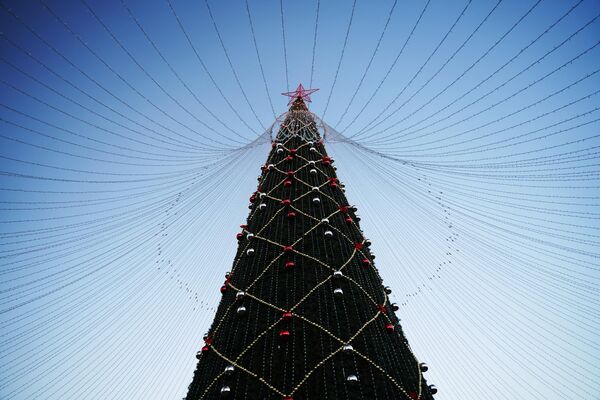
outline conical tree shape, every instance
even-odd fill
[[[332,399],[429,400],[433,398],[422,374],[421,368],[411,351],[387,297],[389,289],[384,287],[358,223],[354,207],[350,206],[317,130],[316,122],[301,98],[296,98],[281,126],[259,180],[258,190],[251,196],[251,212],[238,237],[239,246],[232,270],[221,289],[223,296],[203,348],[198,353],[199,361],[187,396],[187,400],[210,399],[268,399],[323,400]]]

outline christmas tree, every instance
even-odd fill
[[[363,237],[355,207],[348,203],[331,158],[327,155],[318,126],[318,120],[305,105],[314,89],[306,90],[300,84],[296,91],[285,94],[291,97],[289,110],[283,118],[259,180],[257,191],[250,198],[250,214],[237,237],[239,244],[233,267],[221,288],[222,298],[212,325],[197,356],[199,361],[187,396],[188,400],[211,399],[320,399],[417,399],[430,400],[437,389],[427,385],[423,375],[428,366],[416,361],[395,314],[399,307],[389,301],[390,288],[384,286],[369,248],[370,242]]]

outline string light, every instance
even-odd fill
[[[412,293],[394,289],[398,304],[380,293],[380,284],[370,284],[367,278],[377,274],[376,268],[360,269],[362,258],[375,262],[375,254],[368,248],[356,248],[362,234],[354,210],[332,214],[338,202],[345,203],[338,180],[335,187],[326,178],[334,176],[335,163],[328,165],[323,162],[327,153],[310,123],[309,111],[292,111],[282,116],[270,131],[281,133],[272,144],[271,158],[261,168],[260,185],[249,200],[249,226],[243,225],[234,275],[227,274],[216,325],[224,317],[223,325],[236,340],[245,328],[248,341],[263,333],[261,322],[253,327],[236,318],[239,289],[246,289],[256,274],[266,271],[242,302],[248,309],[278,318],[281,312],[291,308],[298,297],[304,296],[300,282],[307,277],[329,279],[308,296],[309,303],[325,291],[328,300],[334,287],[342,287],[349,301],[368,301],[368,294],[381,306],[397,312],[400,305],[418,321],[431,317],[413,313],[407,305],[427,295],[433,307],[440,298],[462,283],[472,288],[469,295],[477,307],[469,309],[472,304],[460,299],[455,308],[471,315],[479,315],[490,329],[507,335],[495,345],[514,344],[506,348],[508,355],[526,358],[535,366],[535,376],[524,376],[519,382],[504,378],[491,385],[497,398],[508,395],[497,382],[509,382],[512,390],[530,397],[544,397],[544,390],[555,391],[565,398],[586,398],[584,391],[593,391],[593,377],[588,364],[569,348],[557,348],[564,340],[556,332],[566,332],[570,343],[584,354],[591,353],[590,344],[571,334],[566,321],[583,319],[590,325],[590,275],[580,265],[593,265],[596,198],[591,193],[598,184],[591,165],[598,158],[594,134],[587,134],[597,126],[597,97],[594,85],[598,76],[591,68],[597,50],[573,47],[595,28],[598,14],[580,0],[548,13],[531,13],[545,2],[535,2],[500,24],[499,39],[482,49],[480,57],[470,61],[427,98],[422,97],[427,87],[464,46],[455,47],[439,70],[422,80],[423,85],[409,93],[391,113],[380,115],[387,125],[369,124],[348,140],[349,130],[343,136],[326,126],[328,138],[337,142],[336,161],[344,161],[351,167],[344,172],[349,179],[382,188],[381,199],[402,199],[389,201],[386,213],[399,224],[391,241],[401,241],[405,236],[420,241],[426,251],[406,253],[401,265],[391,265],[381,273],[407,285],[418,285]],[[49,157],[43,165],[27,156],[8,154],[16,165],[36,165],[36,179],[49,184],[34,189],[22,179],[34,179],[15,174],[4,188],[7,198],[4,207],[22,210],[14,212],[15,219],[25,219],[26,209],[61,211],[60,225],[44,232],[41,222],[27,222],[29,232],[5,234],[24,248],[17,254],[11,245],[4,246],[12,281],[5,290],[6,310],[17,317],[7,320],[6,344],[15,342],[14,354],[19,355],[36,344],[36,340],[21,345],[17,339],[31,336],[40,339],[44,325],[39,318],[52,318],[59,327],[70,315],[61,304],[85,304],[77,300],[79,292],[96,291],[96,296],[86,296],[101,303],[103,296],[127,309],[127,303],[142,297],[129,296],[124,303],[105,294],[97,283],[100,275],[107,285],[117,276],[125,289],[141,295],[147,292],[142,282],[155,282],[161,289],[170,290],[163,283],[173,279],[174,289],[185,291],[195,310],[210,310],[209,300],[195,290],[184,269],[189,265],[199,283],[207,281],[221,267],[210,258],[197,258],[190,253],[204,249],[209,255],[216,253],[211,232],[226,213],[226,207],[212,208],[227,198],[227,193],[240,185],[240,160],[251,160],[249,149],[265,142],[261,138],[242,149],[207,146],[203,140],[187,133],[196,131],[113,68],[113,59],[105,58],[52,9],[51,2],[41,1],[44,10],[60,24],[52,26],[71,36],[94,61],[151,109],[150,114],[137,106],[125,93],[110,86],[110,80],[100,79],[70,53],[53,46],[52,37],[42,25],[31,24],[26,9],[2,7],[8,19],[27,31],[28,37],[56,56],[59,64],[46,62],[37,45],[24,49],[8,28],[3,35],[9,50],[5,58],[7,91],[17,94],[22,104],[4,104],[3,122],[11,127],[4,140],[11,141],[10,130],[17,129],[29,135],[17,135],[23,146],[39,145],[32,135],[42,135],[50,140],[39,151],[52,151],[54,147],[68,157],[90,160],[84,155],[101,154],[90,171],[78,170],[59,158],[53,162]],[[224,381],[237,391],[237,384],[227,381],[221,367],[234,362],[237,375],[247,377],[271,391],[271,397],[285,399],[287,390],[259,382],[268,372],[241,369],[248,366],[245,358],[235,361],[239,348],[224,342],[223,328],[210,327],[221,355],[211,351],[201,364],[213,365],[211,378],[216,381],[203,382],[201,391],[211,385],[204,398],[217,397]],[[6,384],[7,393],[22,393],[23,396],[40,397],[40,388],[24,385],[18,357],[5,359],[6,374],[13,377]],[[527,310],[540,308],[551,313],[557,308],[563,311],[549,329],[511,311],[510,300],[515,294]],[[180,8],[168,1],[171,15],[195,52],[196,59],[234,114],[241,119],[237,105],[234,108],[209,72],[174,10]],[[335,343],[335,336],[351,342],[346,335],[354,332],[342,322],[335,328],[322,321],[310,327]],[[41,348],[41,368],[47,368],[47,360],[62,360],[51,350],[59,345],[68,354],[68,337],[59,335]],[[282,266],[291,256],[283,255],[279,244],[290,244],[300,234],[305,238],[299,243],[294,243],[294,260],[301,267],[285,275]],[[509,327],[514,325],[540,336],[540,351],[524,345]],[[91,16],[108,35],[107,37],[127,52],[129,46],[93,9]],[[59,378],[48,377],[56,398],[75,369],[60,369],[54,371]],[[415,399],[427,397],[428,386],[417,389],[406,382],[406,394],[398,388],[397,397]],[[398,324],[394,335],[382,335],[366,329],[380,350],[402,333]],[[74,122],[61,127],[61,118],[45,119],[36,106],[50,107]],[[98,358],[99,377],[117,374],[119,364]],[[294,329],[311,325],[304,307],[295,308]],[[577,382],[567,393],[556,384],[573,370],[577,372]],[[294,175],[287,175],[292,184],[285,194],[293,199],[286,209],[280,209],[285,175],[293,169]],[[428,267],[427,251],[443,245],[441,264]],[[156,268],[142,268],[154,259],[135,261],[139,254],[152,256],[144,247],[157,246]],[[395,378],[395,370],[384,363],[380,369],[370,364],[378,382],[387,380],[386,371]],[[132,20],[140,30],[142,40],[157,45],[148,48],[161,56],[161,43],[154,43],[134,16]],[[136,51],[124,55],[141,63],[133,66],[148,77],[154,77]],[[405,44],[418,35],[421,15],[425,21],[428,2],[407,35]],[[42,102],[46,96],[36,89],[49,90],[71,104],[66,109],[62,102]],[[170,58],[160,60],[190,94],[187,83],[183,82]],[[533,37],[513,34],[534,19],[539,29],[531,30]],[[173,233],[201,232],[196,240],[173,240]],[[276,301],[262,292],[270,278],[279,296]],[[78,176],[54,175],[44,168],[68,168]],[[109,245],[115,248],[106,254],[106,268],[102,256],[92,253],[91,243],[109,251]],[[127,352],[109,360],[121,360],[121,372],[135,363],[127,358]],[[54,182],[79,181],[77,192],[55,185]],[[129,392],[152,386],[125,379]],[[368,382],[364,370],[344,369],[340,381],[351,372]],[[40,258],[49,243],[56,265]],[[180,166],[172,179],[169,173],[153,174],[156,169]],[[543,357],[558,352],[573,368],[566,368],[554,358]],[[313,377],[302,383],[295,398],[302,398]],[[24,182],[15,187],[27,196],[11,198],[12,183]],[[472,266],[482,260],[488,266],[486,275]],[[149,279],[151,272],[164,271],[166,280]],[[486,282],[509,296],[492,296]],[[542,49],[539,55],[530,60],[521,60],[534,49]],[[483,369],[468,371],[484,381],[487,377]],[[132,234],[126,243],[117,235],[117,229]],[[334,237],[323,243],[323,229],[331,229]],[[12,51],[20,52],[26,63],[14,62]],[[126,314],[111,312],[111,304],[105,304],[108,318]],[[380,330],[387,321],[382,314],[374,325]],[[209,111],[210,116],[226,130],[233,130]],[[103,169],[103,165],[127,165],[127,169]],[[510,54],[494,51],[497,46],[512,48]],[[464,84],[473,73],[481,78],[469,85]],[[321,228],[316,226],[325,216],[332,222]],[[43,299],[54,299],[49,315]],[[98,176],[110,176],[110,182],[99,185]],[[319,193],[300,196],[319,184]],[[100,215],[90,211],[96,204],[103,204]],[[477,117],[477,125],[456,129]],[[69,257],[82,262],[81,267],[70,266]],[[145,307],[146,312],[160,312],[164,307]],[[381,224],[377,236],[387,236],[388,231]],[[488,105],[483,102],[495,94],[502,95]],[[261,238],[246,241],[249,230]],[[531,102],[517,104],[523,95],[531,97]],[[317,207],[310,200],[318,194],[321,206]],[[319,368],[327,369],[338,361],[325,362]],[[33,123],[45,126],[37,131],[27,125]],[[88,314],[77,312],[77,307],[70,313],[82,318]],[[85,152],[71,151],[69,146],[88,149]],[[160,89],[162,78],[149,83]],[[135,230],[149,228],[144,234],[135,235]],[[503,78],[484,90],[484,84]],[[499,104],[510,111],[497,113]],[[340,254],[353,254],[349,259],[340,259]],[[462,107],[459,102],[476,95]],[[543,82],[548,92],[537,90]],[[283,280],[293,290],[283,290]],[[37,85],[26,85],[23,76]],[[292,161],[285,158],[297,149]],[[515,36],[524,43],[509,42]],[[502,74],[523,63],[505,77]],[[476,385],[470,389],[475,393],[482,388]],[[316,124],[321,130],[325,126],[317,119]],[[297,351],[293,354],[296,359],[304,355]],[[69,111],[71,105],[83,113]],[[487,314],[486,307],[499,312]],[[560,76],[573,77],[567,83]],[[100,135],[86,135],[91,129]],[[423,279],[422,284],[407,278]],[[360,360],[360,351],[351,358]],[[495,65],[491,71],[485,71],[488,65]],[[67,72],[76,69],[78,77]],[[411,269],[417,263],[425,268]],[[53,146],[54,139],[64,144]],[[254,128],[243,122],[249,132]],[[68,64],[66,69],[58,65],[63,62]],[[85,259],[76,255],[83,250]],[[52,271],[47,275],[39,267]],[[133,16],[123,0],[128,15]],[[72,225],[68,218],[78,218]],[[472,38],[466,34],[464,44]],[[30,323],[22,325],[25,316]]]

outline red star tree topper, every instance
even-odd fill
[[[305,89],[301,83],[300,83],[295,91],[291,92],[286,92],[282,93],[282,95],[290,97],[290,101],[288,102],[288,106],[298,99],[301,99],[306,102],[311,102],[310,95],[320,89]]]

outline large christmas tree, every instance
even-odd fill
[[[300,85],[296,91],[289,93],[291,106],[281,123],[266,164],[262,168],[257,191],[250,197],[251,209],[247,222],[237,236],[239,246],[232,269],[221,288],[222,298],[212,325],[197,356],[199,361],[187,396],[188,400],[229,398],[259,400],[265,399],[310,400],[341,399],[417,399],[430,400],[436,389],[427,385],[422,373],[428,368],[413,355],[396,316],[397,307],[389,302],[390,289],[384,286],[360,227],[355,207],[349,204],[336,174],[332,159],[328,157],[314,115],[308,111],[305,101],[310,93]]]

